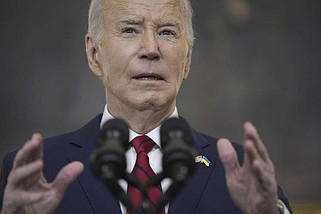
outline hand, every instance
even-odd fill
[[[43,166],[42,138],[40,134],[34,134],[30,140],[18,151],[14,161],[12,170],[8,177],[8,182],[5,189],[2,210],[2,214],[28,214],[30,213],[35,214],[39,213],[46,214],[54,213],[64,195],[64,193],[70,183],[76,179],[78,175],[82,172],[84,167],[82,163],[78,162],[72,162],[62,168],[52,183],[48,183],[44,177],[42,172]]]
[[[225,173],[228,189],[233,201],[244,214],[273,214],[277,213],[277,184],[276,182],[274,166],[263,143],[260,138],[256,129],[249,121],[244,124],[245,141],[244,139],[244,162],[241,167],[235,151],[229,140],[225,139],[220,139],[217,144],[219,155],[225,169]]]

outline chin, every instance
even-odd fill
[[[174,99],[168,99],[168,97],[161,97],[154,96],[150,97],[145,97],[138,105],[141,107],[138,109],[145,110],[159,110],[169,108],[173,105],[174,101]]]
[[[131,106],[135,109],[144,110],[159,110],[165,108],[171,107],[175,103],[175,99],[176,97],[175,93],[168,93],[168,90],[164,91],[165,90],[134,90],[130,91],[126,91],[129,93],[122,94],[125,96],[119,97],[122,101],[122,103],[127,104],[125,105]]]

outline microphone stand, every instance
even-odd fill
[[[127,209],[136,214],[150,214],[149,209],[149,205],[150,203],[147,194],[147,187],[159,184],[164,179],[169,177],[164,175],[164,173],[160,173],[148,180],[146,184],[142,184],[135,176],[126,173],[122,179],[128,182],[128,185],[134,186],[138,189],[143,193],[143,198],[141,203],[138,209],[134,207],[132,202],[126,193],[119,184],[119,179],[101,179],[107,188],[111,191],[113,195],[127,207]],[[165,206],[167,204],[174,198],[183,187],[185,183],[186,179],[184,180],[172,179],[172,182],[167,190],[159,200],[156,205],[155,212],[154,214],[159,214]]]

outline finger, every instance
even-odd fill
[[[70,163],[67,165],[62,169],[60,171],[56,177],[53,183],[53,187],[55,188],[63,195],[65,191],[71,182],[73,182],[80,174],[83,170],[84,169],[84,165],[80,162],[77,161]]]
[[[260,137],[257,131],[257,130],[252,123],[248,122],[246,122],[244,123],[245,141],[250,140],[254,142],[254,145],[258,153],[263,160],[267,161],[269,160],[269,156],[267,150]]]
[[[42,138],[40,134],[34,134],[30,140],[25,143],[23,147],[19,150],[16,156],[14,161],[13,168],[15,168],[23,165],[37,159],[42,158]]]
[[[17,168],[11,171],[8,178],[8,184],[12,186],[12,188],[14,188],[22,185],[25,187],[27,187],[33,184],[37,180],[40,178],[43,166],[43,162],[41,160],[37,160],[39,161],[32,162],[23,166]]]
[[[276,181],[274,167],[272,163],[268,164],[265,162],[261,160],[255,160],[253,163],[253,170],[260,185],[260,188],[264,190],[271,191],[276,191]]]
[[[248,158],[248,163],[250,164],[246,166],[252,168],[253,166],[254,161],[257,160],[262,159],[262,158],[257,149],[254,142],[251,140],[247,139],[246,141],[245,139],[244,147],[244,151]]]
[[[37,140],[39,143],[39,147],[35,150],[34,151],[34,152],[31,157],[32,158],[31,161],[41,159],[43,159],[43,137],[38,133],[34,133],[32,138],[34,138],[36,142]]]
[[[275,188],[276,185],[274,168],[273,163],[270,161],[266,161],[262,159],[255,146],[255,143],[251,140],[246,140],[244,147],[245,152],[248,157],[249,161],[249,163],[246,167],[252,172],[259,184],[260,189],[265,190],[271,190],[271,188]]]
[[[39,201],[45,197],[46,197],[46,193],[40,192],[21,191],[15,193],[11,195],[12,199],[6,197],[6,195],[4,196],[4,206],[11,207],[20,207],[33,204]],[[6,205],[5,203],[8,202],[14,203],[15,204]]]
[[[222,162],[227,175],[228,176],[236,170],[240,168],[240,166],[235,149],[234,148],[228,139],[225,139],[223,138],[218,141],[217,146],[218,151],[220,158]]]

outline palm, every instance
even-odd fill
[[[53,213],[58,206],[63,196],[63,195],[58,189],[54,187],[53,183],[47,183],[43,177],[42,175],[41,179],[39,179],[38,183],[33,186],[28,190],[31,192],[38,193],[42,195],[40,200],[32,204],[26,206],[21,209],[23,212],[21,213],[35,213],[33,214],[47,213],[45,214]]]
[[[54,213],[55,210],[58,206],[62,198],[61,194],[58,193],[57,190],[53,190],[49,187],[50,188],[44,187],[46,188],[42,188],[42,190],[38,189],[38,191],[42,192],[44,194],[43,198],[39,201],[33,204],[25,206],[26,207],[22,208],[23,212],[21,213],[32,213],[36,214],[45,213],[49,214],[50,213]]]

